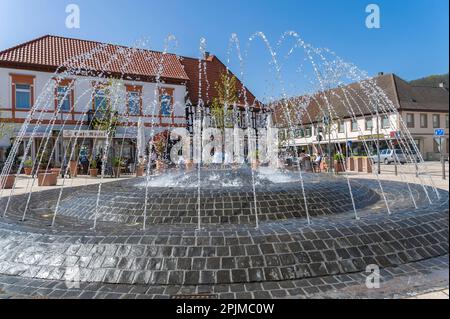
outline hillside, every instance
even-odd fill
[[[448,74],[438,75],[433,75],[419,79],[411,81],[410,80],[410,84],[414,85],[423,86],[429,86],[438,87],[440,82],[441,84],[443,81],[448,89],[449,85],[449,74],[447,73]]]

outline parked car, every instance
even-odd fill
[[[406,155],[401,149],[394,149],[396,150],[389,149],[385,149],[381,151],[380,156],[380,161],[385,164],[388,165],[395,162],[403,164],[410,162],[419,161],[419,159],[416,153],[412,153],[408,154],[406,151]],[[371,158],[373,158],[374,163],[378,163],[378,157],[379,156],[375,155]]]

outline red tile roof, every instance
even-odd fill
[[[117,45],[105,44],[98,42],[47,35],[42,37],[0,52],[0,65],[6,66],[11,65],[25,67],[36,67],[56,72],[57,68],[70,61],[70,67],[81,67],[85,70],[110,73],[113,74],[124,74],[130,76],[154,78],[157,74],[159,69],[160,61],[163,60],[163,65],[162,78],[165,79],[185,81],[189,79],[177,56],[173,54],[165,54],[163,59],[163,53],[147,50],[139,50]],[[93,53],[91,58],[82,58],[79,62],[72,61],[89,53]]]
[[[194,58],[182,57],[172,54],[164,54],[160,52],[145,50],[140,50],[122,46],[56,36],[47,35],[0,52],[0,66],[40,70],[50,72],[54,72],[63,65],[67,65],[73,68],[80,68],[86,71],[103,72],[107,74],[130,76],[137,80],[152,80],[158,72],[161,60],[163,62],[162,80],[172,80],[187,84],[188,97],[194,105],[198,103],[199,97],[199,60]],[[214,84],[220,80],[220,75],[228,71],[226,67],[217,57],[212,55],[201,61],[202,68],[206,65],[206,70],[202,69],[202,82],[201,99],[209,105],[218,94]],[[243,84],[238,80],[239,103],[241,107],[245,105],[244,90],[246,90],[247,101],[248,105],[260,105],[253,94],[245,88]]]
[[[181,60],[186,72],[191,80],[187,83],[188,97],[192,104],[194,105],[198,104],[199,98],[199,91],[200,87],[199,82],[199,72],[201,74],[201,97],[204,103],[208,104],[212,103],[213,98],[217,96],[217,91],[215,87],[215,83],[220,81],[221,74],[225,74],[227,71],[226,67],[216,56],[212,55],[201,61],[201,71],[199,71],[199,59],[184,57]],[[238,78],[237,83],[238,87],[237,90],[239,94],[239,106],[245,106],[245,96],[244,92],[246,91],[247,103],[250,107],[254,104],[260,106],[254,95],[246,88]],[[228,71],[232,75],[232,71]]]

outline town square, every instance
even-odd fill
[[[391,2],[335,1],[335,17],[328,21],[322,7],[306,1],[286,1],[278,7],[261,3],[257,10],[266,20],[281,14],[293,24],[297,21],[290,8],[323,14],[324,28],[315,32],[292,31],[282,18],[270,23],[239,21],[233,29],[213,23],[214,7],[240,16],[249,7],[238,0],[201,7],[201,0],[188,10],[203,17],[210,13],[209,26],[182,22],[184,13],[176,9],[171,24],[162,18],[165,7],[157,0],[152,4],[159,15],[144,28],[144,17],[130,4],[111,3],[103,9],[105,30],[93,15],[102,4],[45,0],[30,22],[33,27],[8,34],[8,22],[24,8],[26,1],[0,0],[0,13],[0,65],[0,299],[153,299],[182,300],[173,313],[199,316],[261,314],[276,313],[272,303],[261,300],[297,299],[448,299],[449,100],[448,79],[448,3],[444,1],[400,1],[409,13],[419,10],[425,14],[411,28],[422,28],[423,22],[431,35],[412,45],[407,38],[408,29],[391,21],[393,15],[402,22],[409,15]],[[223,308],[189,304],[188,300],[255,300],[247,304],[223,304]],[[305,18],[298,26],[311,29],[317,24]],[[340,13],[348,20],[345,29],[337,19]],[[112,20],[124,22],[120,32]],[[326,35],[338,27],[340,35]],[[178,7],[187,1],[175,0]]]

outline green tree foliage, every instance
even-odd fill
[[[411,81],[410,84],[418,86],[425,86],[438,87],[440,83],[444,83],[447,88],[449,87],[449,74],[447,73],[448,74],[438,75],[433,75],[419,79]]]
[[[217,92],[217,97],[214,98],[211,107],[211,115],[216,127],[222,129],[231,126],[232,128],[232,122],[228,120],[232,119],[233,111],[232,107],[238,102],[238,96],[237,81],[236,77],[230,75],[226,73],[220,75],[220,80],[215,82],[215,88]]]
[[[92,121],[92,126],[95,130],[106,131],[110,137],[111,136],[114,135],[120,118],[117,111],[115,110],[113,105],[114,101],[113,100],[117,99],[115,90],[117,89],[117,83],[111,80],[104,87],[105,96],[103,104],[103,107],[97,110],[94,118]]]

